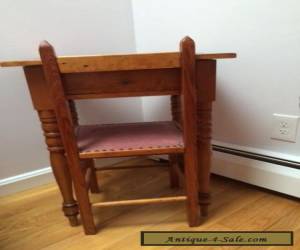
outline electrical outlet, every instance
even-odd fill
[[[288,115],[280,114],[273,114],[273,120],[272,133],[271,138],[274,139],[291,142],[296,142],[297,128],[298,128],[299,116]]]

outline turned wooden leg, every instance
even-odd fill
[[[180,96],[175,95],[170,97],[172,98],[170,99],[171,103],[171,112],[173,121],[176,122],[177,126],[181,127],[182,123],[181,106]],[[170,184],[172,188],[180,187],[179,186],[179,177],[178,177],[176,172],[174,169],[174,165],[179,164],[179,155],[169,155],[170,167],[170,172],[169,170],[170,176]]]
[[[63,147],[57,124],[55,114],[53,110],[39,110],[38,113],[40,120],[42,124],[42,129],[43,129],[46,142],[50,155],[50,159],[51,165],[56,181],[58,185],[63,198],[63,211],[66,217],[67,216],[72,227],[78,225],[78,221],[77,217],[78,213],[78,206],[76,201],[73,196],[72,180],[70,175],[65,156],[64,148]]]
[[[95,167],[94,160],[92,159],[86,159],[85,161],[84,159],[84,164],[91,169],[91,170],[90,189],[92,193],[99,193],[100,191],[97,183],[97,179]],[[76,106],[74,100],[68,100],[70,109],[71,112],[72,120],[75,126],[78,126],[79,122]]]
[[[172,188],[176,188],[180,186],[179,181],[179,176],[178,176],[176,171],[175,168],[176,165],[179,164],[178,160],[178,156],[173,154],[170,154],[169,157],[170,166],[169,169],[170,183],[170,187]]]
[[[94,160],[92,159],[88,159],[86,160],[85,160],[87,165],[91,170],[90,183],[90,187],[91,193],[99,193],[100,191],[98,184],[96,172]]]
[[[211,132],[212,110],[212,102],[200,102],[198,105],[198,148],[198,154],[199,158],[198,160],[199,168],[198,166],[199,189],[199,200],[201,211],[202,216],[206,216],[208,213],[208,207],[210,203],[210,192],[209,188],[210,182],[210,178],[211,152]]]
[[[99,193],[100,191],[97,183],[97,179],[95,167],[94,160],[92,159],[86,159],[85,161],[84,159],[84,164],[91,169],[91,178],[90,189],[92,193]],[[68,100],[70,109],[71,112],[72,120],[75,126],[78,126],[79,122],[76,106],[74,100]]]
[[[75,100],[70,100],[68,101],[71,114],[73,123],[74,123],[74,126],[78,126],[79,122],[78,115],[75,102],[73,101]]]
[[[180,96],[174,95],[176,96],[171,96],[171,112],[173,121],[175,121],[180,127],[182,124],[182,118],[181,103]]]

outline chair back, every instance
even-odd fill
[[[63,57],[57,58],[53,47],[46,41],[42,42],[39,49],[44,72],[50,94],[52,98],[55,111],[64,146],[67,154],[70,159],[69,166],[74,166],[78,165],[78,151],[75,133],[75,125],[73,121],[68,100],[97,98],[166,95],[178,96],[182,110],[182,124],[185,146],[185,153],[190,157],[196,156],[197,130],[197,100],[196,77],[196,59],[194,42],[191,38],[187,37],[180,42],[180,51],[173,53],[140,54],[130,55],[97,56],[69,57]]]

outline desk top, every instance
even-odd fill
[[[58,64],[60,69],[62,73],[81,72],[90,72],[96,70],[104,71],[107,70],[124,70],[149,68],[175,68],[180,66],[180,52],[170,52],[168,53],[162,53],[140,54],[116,55],[101,55],[69,56],[65,56],[57,57]],[[1,61],[0,62],[0,67],[11,67],[41,65],[41,60],[36,59],[34,60]],[[212,54],[196,54],[196,60],[223,59],[236,58],[236,53],[216,53]]]

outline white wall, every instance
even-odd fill
[[[134,19],[137,52],[162,51],[178,50],[179,40],[187,34],[195,40],[199,52],[237,52],[238,58],[234,60],[219,60],[218,65],[217,90],[217,101],[214,106],[213,125],[213,139],[222,143],[228,143],[235,147],[245,146],[250,150],[269,154],[299,161],[300,157],[300,135],[298,131],[297,143],[292,143],[270,140],[272,113],[299,115],[300,75],[300,2],[296,0],[283,1],[279,0],[229,0],[225,1],[211,0],[168,0],[162,1],[132,0]],[[148,120],[154,120],[169,116],[168,99],[154,97],[156,98],[143,98],[144,117]],[[165,106],[164,113],[161,106]]]
[[[40,40],[46,39],[53,44],[58,55],[116,53],[126,53],[135,51],[135,47],[131,8],[131,2],[127,0],[113,0],[107,1],[87,0],[75,0],[71,1],[49,0],[40,1],[34,0],[19,1],[15,0],[1,0],[0,5],[1,12],[0,19],[0,45],[0,60],[27,59],[38,58],[38,44]],[[0,68],[0,98],[1,102],[0,109],[1,116],[0,129],[0,180],[4,178],[49,166],[48,156],[37,115],[34,113],[23,73],[21,68]],[[92,101],[81,101],[79,108],[82,123],[95,122],[115,122],[139,120],[143,120],[141,100],[137,98],[117,100]],[[89,112],[89,108],[93,108],[93,113]]]
[[[76,0],[70,1],[48,0],[41,1],[33,0],[22,1],[12,0],[1,0],[0,5],[1,12],[0,19],[0,60],[38,58],[38,42],[43,39],[47,39],[55,46],[58,55],[110,53],[146,52],[178,50],[178,43],[183,36],[188,35],[194,38],[198,47],[198,52],[238,52],[238,58],[233,60],[219,60],[218,65],[218,82],[217,101],[214,108],[213,138],[221,144],[300,161],[300,138],[298,132],[297,143],[289,143],[270,140],[271,122],[272,112],[299,115],[298,100],[300,92],[300,76],[299,72],[300,58],[300,2],[295,0],[284,1],[276,0],[229,0],[225,1],[209,0],[161,0],[113,0],[107,1],[87,0]],[[0,182],[5,178],[24,173],[30,173],[17,177],[21,179],[32,178],[31,187],[40,183],[31,177],[42,176],[39,181],[44,182],[43,178],[48,179],[50,168],[40,169],[49,165],[48,155],[36,113],[34,113],[22,70],[18,68],[0,68],[0,111],[1,115],[0,130]],[[82,123],[170,119],[168,98],[148,97],[142,100],[135,98],[131,99],[95,101],[80,101],[78,108]],[[237,168],[233,166],[239,161],[230,159],[228,166],[224,165],[223,160],[218,162],[216,172],[234,178]],[[299,183],[299,176],[292,174],[293,178]],[[16,180],[8,178],[5,183],[11,183]],[[279,191],[285,189],[276,184]],[[26,182],[21,189],[29,186]],[[252,177],[257,171],[250,172]],[[281,172],[278,179],[282,180]],[[268,183],[274,183],[272,178]],[[289,178],[285,183],[291,183]],[[133,14],[131,8],[133,4]]]

